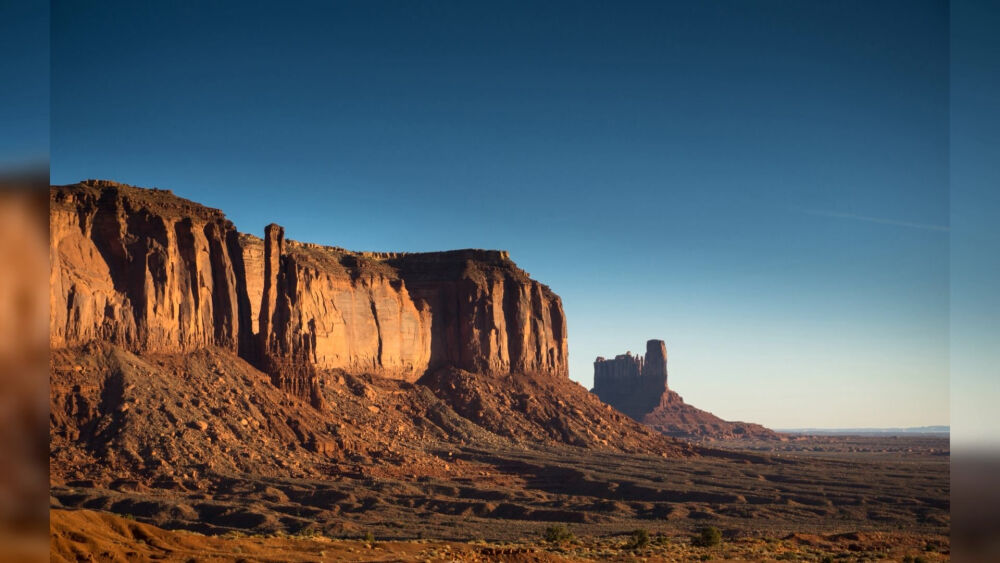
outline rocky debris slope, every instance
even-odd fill
[[[712,414],[685,403],[681,396],[668,388],[667,357],[665,343],[661,340],[648,340],[646,356],[633,356],[630,351],[609,360],[599,356],[595,361],[594,387],[592,391],[604,402],[661,433],[672,437],[703,439],[732,439],[743,438],[766,439],[780,439],[778,434],[758,424],[726,421]]]
[[[329,371],[322,393],[330,408],[318,413],[307,403],[273,386],[269,377],[230,352],[213,347],[186,354],[151,354],[140,357],[112,344],[93,344],[80,348],[56,350],[51,357],[50,462],[52,484],[94,479],[105,485],[122,480],[195,490],[205,475],[232,474],[317,478],[366,466],[376,471],[433,474],[443,472],[447,464],[429,451],[464,441],[488,443],[498,437],[456,414],[426,387],[391,379]]]
[[[711,413],[686,404],[681,396],[672,390],[668,390],[661,395],[659,404],[651,411],[641,418],[642,423],[665,435],[674,437],[713,440],[749,439],[780,440],[780,435],[762,425],[753,423],[725,421]]]
[[[448,461],[435,453],[463,446],[493,447],[574,445],[606,451],[628,451],[671,456],[694,455],[695,449],[651,432],[597,401],[576,383],[559,384],[547,378],[510,377],[500,382],[489,376],[453,371],[438,373],[417,384],[373,375],[357,375],[339,370],[323,371],[322,399],[328,408],[316,412],[308,403],[272,385],[270,377],[224,349],[209,348],[186,354],[150,354],[140,357],[112,344],[91,344],[84,347],[54,350],[51,359],[50,428],[50,470],[53,485],[89,479],[105,486],[121,480],[197,491],[206,475],[242,474],[306,478],[347,473],[434,475],[449,471]]]
[[[495,377],[449,368],[425,376],[419,382],[428,387],[458,414],[490,432],[513,440],[546,443],[561,443],[589,448],[682,457],[695,454],[695,450],[687,444],[665,441],[659,436],[601,402],[580,385],[567,379],[509,376]]]

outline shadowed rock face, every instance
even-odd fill
[[[280,387],[319,404],[315,369],[336,369],[413,381],[434,370],[451,367],[482,374],[519,373],[568,377],[565,318],[559,297],[518,268],[503,251],[467,250],[412,254],[351,252],[343,249],[285,240],[283,228],[269,224],[263,239],[239,233],[221,212],[177,197],[168,191],[143,189],[102,181],[90,181],[51,190],[52,319],[51,346],[70,346],[100,340],[122,345],[134,351],[175,352],[214,346],[225,347],[262,366]]]
[[[664,434],[675,437],[727,439],[740,438],[779,439],[778,434],[758,424],[726,421],[712,414],[685,403],[680,395],[668,388],[667,381],[667,356],[664,340],[648,340],[645,356],[634,356],[629,352],[610,360],[600,357],[596,358],[593,392],[603,401],[632,418]]]
[[[647,352],[645,356],[634,356],[629,352],[609,360],[599,357],[594,364],[595,368],[593,392],[599,396],[601,400],[636,420],[641,420],[644,415],[650,412],[659,404],[661,396],[667,389],[667,358],[664,340],[648,340],[647,345]]]

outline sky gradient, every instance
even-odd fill
[[[949,11],[947,2],[800,2],[570,3],[360,2],[273,4],[228,1],[186,5],[107,2],[93,5],[56,0],[52,8],[51,180],[57,184],[97,177],[164,189],[225,211],[240,230],[260,235],[270,221],[283,225],[289,238],[365,250],[422,251],[469,247],[508,249],[516,263],[563,297],[568,322],[571,378],[590,388],[593,357],[642,350],[649,337],[667,341],[671,386],[690,403],[722,416],[779,427],[889,427],[949,423]]]
[[[1000,264],[1000,109],[1000,37],[1000,4],[985,0],[952,3],[950,184],[951,192],[951,266],[950,295],[952,423],[952,443],[962,449],[988,448],[996,455],[1000,450],[1000,412],[997,407],[1000,396]]]

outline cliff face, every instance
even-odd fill
[[[336,369],[413,381],[434,370],[451,367],[482,374],[524,373],[567,377],[566,323],[559,297],[529,277],[501,251],[468,250],[412,254],[362,253],[286,240],[281,226],[268,225],[264,239],[238,233],[222,213],[158,190],[148,190],[106,182],[92,181],[51,190],[52,319],[51,343],[54,348],[101,340],[122,345],[134,351],[175,352],[211,346],[225,347],[262,366],[278,386],[320,404],[316,369]]]
[[[249,310],[242,259],[235,228],[220,212],[179,198],[166,191],[140,189],[102,181],[91,181],[50,191],[50,346],[70,346],[96,340],[113,342],[135,351],[177,352],[215,346],[243,352],[250,343]]]
[[[430,368],[450,366],[476,373],[494,374],[514,372],[568,377],[566,322],[560,298],[546,286],[531,279],[510,260],[505,251],[463,250],[448,252],[402,255],[385,261],[395,267],[413,297],[431,309]]]
[[[429,367],[431,312],[425,303],[413,301],[406,286],[393,269],[373,261],[362,260],[355,254],[284,240],[283,229],[271,224],[267,229],[264,242],[264,272],[263,297],[259,322],[262,350],[273,357],[295,357],[302,355],[319,368],[337,368],[356,373],[363,372],[412,381],[420,377]]]
[[[565,322],[559,298],[546,287],[534,281],[512,263],[505,252],[474,250],[411,254],[361,253],[285,240],[282,228],[271,224],[264,237],[262,262],[264,271],[259,322],[261,352],[273,362],[291,361],[298,363],[304,357],[318,368],[371,373],[412,382],[431,371],[449,366],[480,374],[524,373],[567,376]]]

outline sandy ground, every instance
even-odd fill
[[[558,561],[765,561],[772,560],[907,561],[920,557],[925,561],[948,561],[948,547],[946,538],[931,540],[916,535],[901,533],[870,533],[831,535],[790,534],[782,538],[744,538],[712,547],[693,546],[687,537],[651,536],[649,545],[637,547],[630,535],[611,537],[583,537],[557,544],[544,542],[541,538],[522,542],[456,542],[425,540],[405,541],[367,541],[360,539],[333,539],[320,536],[245,536],[237,534],[209,536],[183,531],[169,531],[107,513],[84,510],[52,510],[51,515],[51,535],[52,561],[232,561],[259,562],[350,561],[502,561],[529,562]]]

